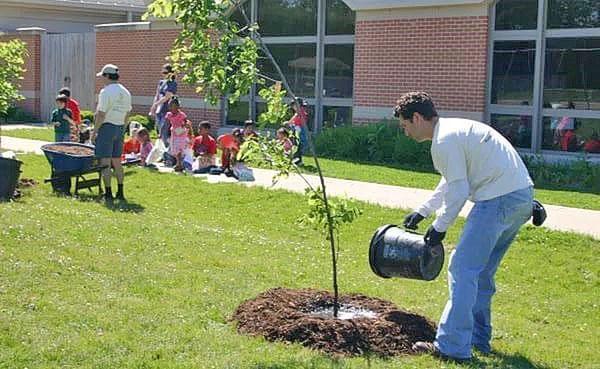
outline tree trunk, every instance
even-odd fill
[[[314,159],[323,192],[323,199],[327,215],[328,229],[332,261],[332,271],[334,295],[334,317],[338,318],[339,302],[339,291],[337,279],[337,263],[336,248],[334,234],[334,227],[327,195],[325,182],[321,167],[319,162],[311,135],[307,133],[307,137],[311,154]],[[274,66],[281,79],[283,85],[290,96],[295,100],[296,97],[280,67],[265,43],[263,41],[261,35],[257,32],[253,30],[253,36]],[[248,25],[250,26],[251,22],[243,8],[239,3],[236,4]],[[304,128],[307,129],[306,125]]]

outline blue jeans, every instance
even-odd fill
[[[162,140],[166,147],[170,146],[169,145],[170,129],[170,124],[167,123],[165,119],[165,115],[157,115],[156,118],[156,126],[159,137]]]
[[[55,142],[71,142],[71,137],[70,132],[65,133],[57,132],[55,130]]]
[[[490,341],[492,335],[491,316],[491,300],[495,290],[494,276],[503,257],[523,224],[532,216],[533,188],[526,188],[489,200],[476,202],[468,217],[458,244],[451,255],[448,270],[449,298],[442,315],[434,344],[444,354],[457,358],[470,358],[472,345],[485,352],[491,351]]]

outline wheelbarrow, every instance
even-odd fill
[[[91,189],[96,186],[100,195],[102,193],[101,184],[101,171],[105,168],[98,165],[98,162],[94,155],[94,146],[68,142],[60,142],[45,145],[41,147],[51,167],[51,177],[45,180],[45,183],[51,183],[54,191],[65,194],[71,194],[71,189],[72,179],[75,178],[75,196],[80,189]],[[98,178],[87,179],[85,176],[91,174],[97,174]]]

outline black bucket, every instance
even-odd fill
[[[444,261],[444,250],[442,244],[434,245],[426,245],[422,235],[403,230],[394,225],[386,225],[379,228],[375,233],[371,241],[369,253],[369,260],[371,268],[376,275],[385,278],[397,277],[430,281],[435,279],[439,274],[442,268]]]
[[[0,156],[0,200],[7,200],[13,198],[18,182],[21,173],[20,169],[22,162],[16,159],[2,158]]]

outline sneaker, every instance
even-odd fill
[[[431,342],[425,342],[419,341],[412,346],[412,350],[417,353],[425,354],[429,354],[441,360],[459,363],[464,363],[469,362],[472,358],[458,358],[447,355],[443,353]]]
[[[123,193],[121,192],[117,192],[116,196],[115,194],[115,199],[122,201],[125,201],[125,198]]]

